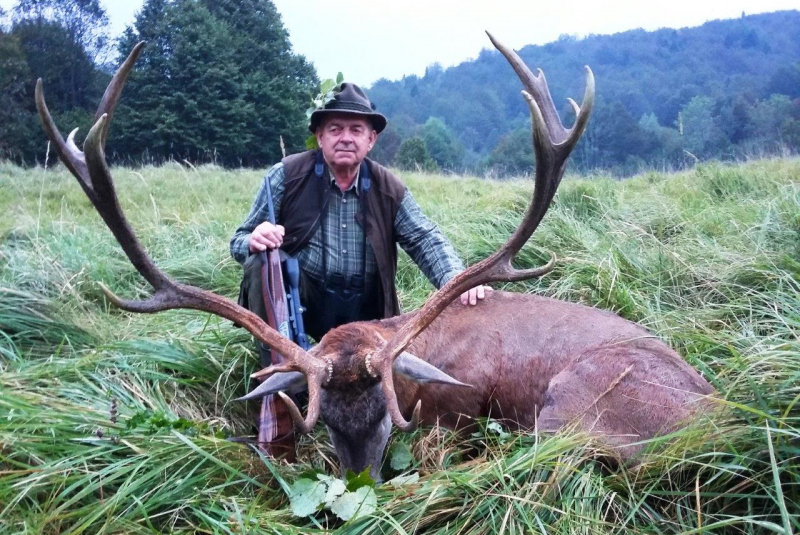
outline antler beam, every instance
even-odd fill
[[[544,74],[540,69],[535,76],[515,52],[502,44],[487,32],[492,43],[507,59],[525,87],[522,93],[530,110],[533,130],[533,144],[536,160],[534,195],[521,223],[505,244],[491,256],[469,268],[451,280],[430,298],[411,320],[402,327],[373,360],[381,371],[382,386],[392,420],[397,427],[404,430],[415,429],[420,407],[418,403],[410,422],[402,416],[394,389],[392,375],[392,365],[399,354],[459,295],[470,288],[491,282],[513,282],[544,275],[554,267],[554,257],[543,267],[520,270],[512,266],[513,259],[535,231],[548,209],[563,176],[568,158],[585,129],[594,103],[595,83],[592,71],[586,66],[586,86],[582,106],[568,99],[577,116],[573,125],[569,130],[563,126],[556,110]]]
[[[307,375],[310,401],[316,401],[317,410],[310,410],[307,418],[297,417],[300,411],[292,404],[290,408],[296,427],[302,431],[309,432],[318,418],[319,391],[326,375],[325,363],[314,357],[270,327],[257,315],[226,298],[209,291],[174,281],[158,268],[146,253],[121,209],[115,190],[111,173],[107,165],[104,150],[110,122],[125,83],[144,46],[143,42],[137,44],[109,83],[95,116],[95,121],[86,138],[83,152],[76,146],[74,139],[77,129],[72,131],[65,142],[56,126],[46,105],[41,78],[36,82],[36,105],[46,134],[53,144],[61,160],[75,177],[135,268],[151,285],[155,291],[152,297],[143,301],[123,300],[101,285],[105,294],[116,306],[131,312],[150,313],[177,308],[200,310],[226,318],[244,327],[263,343],[286,357],[286,362],[280,366],[269,368],[262,376],[281,371],[298,371]]]

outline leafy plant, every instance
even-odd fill
[[[320,84],[320,91],[311,101],[311,105],[306,111],[306,115],[309,120],[314,111],[324,109],[341,91],[341,86],[344,80],[343,74],[340,71],[335,79],[325,79]]]
[[[413,454],[410,448],[404,442],[396,441],[391,448],[389,454],[391,460],[390,464],[392,469],[398,471],[404,470],[410,467],[414,460]]]
[[[305,477],[301,477],[293,483],[289,490],[292,511],[295,516],[306,517],[324,509],[328,509],[342,520],[348,521],[371,515],[377,508],[377,499],[374,489],[375,483],[369,475],[369,469],[366,470],[358,475],[348,471],[346,481],[321,473],[313,473]]]
[[[335,79],[325,79],[320,84],[320,91],[311,101],[311,105],[306,111],[306,116],[309,121],[314,112],[325,108],[341,91],[341,87],[344,80],[343,74],[340,71]],[[305,144],[307,149],[315,149],[319,148],[317,142],[316,135],[312,133],[306,140]]]

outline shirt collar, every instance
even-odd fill
[[[359,195],[359,187],[360,171],[361,165],[359,165],[355,179],[349,188],[342,193],[349,191],[354,190],[357,195]],[[328,175],[331,185],[335,185],[335,178],[326,165],[326,171]]]

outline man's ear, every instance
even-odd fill
[[[370,132],[370,136],[369,149],[370,151],[374,146],[377,140],[378,136],[378,134],[376,130],[372,129]]]

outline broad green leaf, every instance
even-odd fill
[[[338,72],[336,79],[336,82],[337,86],[341,84],[343,82],[344,78],[342,72]]]
[[[360,473],[356,474],[350,470],[347,470],[345,476],[347,490],[352,492],[364,486],[374,487],[375,482],[371,477],[369,473],[369,466]]]
[[[297,475],[297,479],[307,479],[315,481],[321,478],[321,476],[326,477],[330,477],[323,471],[319,469],[315,468],[309,468],[311,469],[304,470],[299,474]]]
[[[373,489],[369,486],[363,486],[354,492],[346,492],[335,500],[331,507],[331,511],[343,520],[349,520],[366,516],[372,514],[377,508],[377,497]]]
[[[318,476],[320,480],[324,481],[327,485],[327,490],[324,501],[326,507],[330,508],[335,501],[337,499],[346,492],[346,484],[340,479],[329,476]]]
[[[411,466],[414,459],[411,451],[407,445],[401,442],[395,442],[390,451],[390,456],[391,460],[390,462],[392,469],[399,471],[404,470]]]
[[[332,79],[327,79],[323,81],[322,80],[320,88],[322,94],[325,94],[329,92],[333,89],[336,84],[335,83]]]
[[[498,435],[501,440],[507,438],[509,435],[502,427],[500,423],[496,421],[492,421],[487,424],[487,430],[492,431],[497,435]]]
[[[309,516],[318,510],[320,506],[324,502],[327,490],[327,485],[321,481],[314,481],[310,479],[302,478],[294,482],[290,489],[290,501],[293,514],[298,517],[305,517]]]

